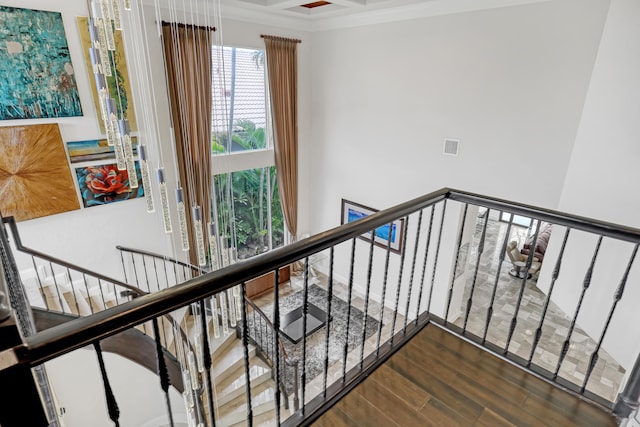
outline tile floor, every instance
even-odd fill
[[[487,312],[494,286],[496,274],[500,263],[499,256],[507,229],[507,224],[497,220],[497,212],[489,218],[483,255],[480,260],[472,305],[466,329],[478,336],[484,335]],[[487,336],[488,341],[501,347],[505,348],[509,329],[516,310],[522,279],[511,276],[508,272],[513,268],[507,256],[502,265],[497,288],[497,294]],[[536,329],[538,328],[546,295],[537,288],[536,276],[526,281],[521,303],[517,315],[517,323],[509,347],[509,351],[528,360],[531,356],[531,349]],[[551,372],[556,371],[562,347],[570,329],[571,318],[551,301],[543,324],[541,337],[532,359],[533,363]],[[590,358],[597,343],[576,325],[571,336],[569,349],[557,375],[582,387]],[[615,401],[619,388],[624,376],[624,369],[609,355],[601,349],[599,353],[599,359],[589,379],[586,389],[610,401]],[[468,258],[468,267],[474,271],[476,263],[478,242],[481,236],[484,219],[479,217],[476,224],[476,229]],[[468,275],[461,310],[465,312],[467,301],[473,282],[473,275]],[[509,240],[520,238],[527,230],[520,227],[512,227]],[[462,328],[464,320],[462,316],[453,322]]]

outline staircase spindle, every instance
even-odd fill
[[[475,268],[470,291],[466,307],[464,320],[463,327],[463,333],[466,332],[469,317],[473,302],[473,298],[476,285],[477,281],[477,277],[480,265],[481,258],[483,254],[484,250],[487,227],[488,223],[488,219],[490,215],[491,210],[487,209],[484,216],[484,222],[480,240],[477,251],[477,255]],[[470,253],[471,248],[469,248]]]
[[[249,343],[248,328],[246,314],[247,309],[245,300],[246,296],[246,286],[245,282],[241,282],[242,302],[242,335],[244,363],[246,382],[245,386],[247,405],[247,422],[249,427],[253,427],[253,418],[251,384],[249,361],[249,353],[248,349]]]
[[[349,332],[351,320],[351,306],[353,287],[354,270],[356,245],[356,238],[352,238],[352,246],[350,262],[350,270],[348,290],[347,313],[347,322],[343,348],[342,382],[344,383],[346,379],[347,362],[348,348]],[[304,406],[304,399],[303,404]]]
[[[160,338],[160,332],[157,318],[153,318],[152,320],[156,353],[158,375],[160,380],[161,388],[165,395],[165,402],[167,407],[167,411],[171,427],[174,427],[173,413],[171,407],[169,393],[170,380],[166,363],[164,356],[164,352]]]
[[[145,255],[142,255],[142,260],[144,275],[146,286],[146,290],[150,293],[152,292],[151,289],[148,274],[145,257]]]
[[[201,347],[203,355],[202,357],[204,368],[204,374],[206,382],[206,392],[207,392],[210,421],[210,426],[215,427],[215,411],[213,395],[214,395],[214,390],[211,375],[212,361],[210,344],[209,343],[209,335],[207,332],[207,328],[206,309],[204,299],[199,300],[201,327],[202,331],[201,332],[202,342]]]
[[[330,330],[333,294],[333,273],[334,251],[334,246],[331,245],[329,259],[329,268],[328,291],[327,314],[327,321],[325,327],[326,331],[325,340],[325,354],[324,365],[323,388],[322,397],[326,398],[329,363],[329,350]]]
[[[162,262],[164,273],[165,279],[165,283],[167,288],[171,287],[168,277],[167,266],[167,261],[165,260],[163,260],[163,264]]]
[[[152,258],[153,262],[153,269],[155,274],[156,282],[156,286],[158,291],[161,290],[157,267],[156,258],[154,258],[156,257]]]
[[[404,271],[406,249],[407,235],[407,231],[409,227],[409,219],[410,218],[406,217],[401,251],[399,272],[397,289],[396,290],[396,295],[394,312],[394,316],[392,322],[390,344],[393,345],[395,334],[395,328],[397,320],[401,292],[403,275]],[[407,314],[405,312],[405,317]]]
[[[56,292],[59,302],[59,304],[61,308],[61,312],[64,312],[64,308],[63,297],[61,293],[60,287],[57,281],[55,272],[54,271],[53,266],[51,262],[48,262],[51,275]]]
[[[501,249],[499,253],[499,260],[494,282],[492,288],[491,295],[487,311],[482,339],[482,345],[486,344],[486,341],[493,313],[493,308],[495,301],[502,268],[506,253],[506,249],[508,245],[514,214],[510,212],[510,218],[508,222]]]
[[[444,225],[444,221],[446,212],[447,201],[446,198],[443,202],[438,236],[432,271],[431,282],[429,291],[426,311],[429,313],[431,305],[433,291],[435,284],[435,280],[438,262]]]
[[[29,258],[31,258],[32,264],[35,272],[35,276],[38,284],[38,290],[42,296],[44,294],[43,292],[44,288],[42,281],[46,278],[45,274],[45,270],[44,266],[37,266],[34,255]],[[49,311],[51,310],[48,298],[45,297],[43,298],[46,310]],[[44,277],[39,277],[42,275]]]
[[[135,254],[132,253],[131,256],[132,263],[136,287],[140,288],[139,281],[138,272],[135,260]]]
[[[279,336],[280,324],[279,299],[279,269],[276,269],[274,273],[274,282],[273,325],[274,357],[273,361],[275,370],[275,409],[277,426],[280,426],[281,422],[280,404],[281,398],[280,384],[282,384],[280,376],[281,376],[280,352],[279,346],[277,345]]]
[[[308,285],[309,263],[309,258],[307,257],[304,264],[303,307],[302,316],[302,358],[301,387],[302,387],[301,394],[302,407],[301,408],[302,415],[304,415],[306,406],[305,393],[306,395],[306,353],[307,333],[308,299]]]
[[[121,249],[120,254],[121,262],[123,270],[125,284],[126,283],[130,282],[128,281],[126,265],[125,265],[123,252]]]
[[[403,335],[406,335],[407,324],[408,324],[410,306],[413,290],[413,285],[417,260],[420,238],[421,228],[422,226],[423,210],[420,210],[418,218],[418,222],[416,232],[413,260],[411,265],[411,269],[409,282],[409,286],[406,300],[405,311],[405,316],[403,328]]]
[[[367,272],[367,281],[364,302],[363,325],[362,330],[361,345],[359,365],[359,369],[363,369],[362,368],[364,357],[364,351],[366,336],[366,331],[368,311],[372,272],[374,249],[374,244],[376,236],[376,231],[375,228],[372,232],[372,236],[370,244],[369,258]],[[391,236],[389,236],[389,240],[391,240]]]
[[[114,423],[116,427],[119,427],[119,420],[120,412],[108,378],[105,366],[99,341],[95,341],[93,344],[96,352],[103,382],[104,389],[108,412],[110,418]]]
[[[458,234],[457,242],[456,247],[456,254],[455,258],[454,267],[450,285],[448,291],[446,311],[445,313],[444,320],[445,325],[449,322],[448,317],[452,300],[454,287],[460,259],[460,251],[462,244],[463,237],[468,208],[468,204],[465,203],[461,222]]]
[[[540,221],[538,221],[532,240],[532,247],[527,258],[526,264],[524,272],[524,277],[522,278],[517,299],[516,304],[511,321],[504,349],[503,350],[503,354],[507,354],[513,336],[517,325],[517,320],[522,302],[528,278],[528,272],[533,261],[535,244],[537,241],[540,228]]]
[[[416,303],[415,325],[417,325],[420,317],[420,309],[422,302],[426,272],[427,261],[428,259],[431,236],[434,214],[435,207],[433,205],[431,208],[429,223],[427,231],[427,235],[425,245],[425,249],[422,269],[419,290],[417,304]]]
[[[599,251],[604,236],[600,235],[597,242],[590,264],[584,278],[581,294],[577,305],[566,337],[553,375],[554,381],[557,377],[562,364],[568,352],[570,344],[570,340],[577,321],[577,318],[587,290],[589,288],[591,281],[594,267]]]
[[[387,244],[386,250],[384,271],[383,278],[382,289],[381,302],[380,315],[380,319],[378,327],[378,333],[377,337],[376,350],[375,354],[377,359],[379,352],[382,335],[382,332],[384,316],[386,293],[387,289],[389,266],[390,256],[391,243],[391,239],[388,239]]]
[[[563,240],[553,272],[549,289],[546,295],[539,323],[535,333],[533,342],[529,357],[526,366],[530,367],[538,344],[542,335],[542,329],[549,305],[551,301],[551,296],[557,279],[560,273],[562,260],[570,232],[570,228],[567,228],[565,232]]]
[[[603,329],[596,346],[592,353],[586,374],[580,391],[582,394],[585,392],[586,386],[598,360],[598,354],[604,340],[605,335],[607,332],[612,318],[618,303],[623,295],[631,268],[635,260],[638,250],[638,244],[636,244],[633,250],[620,283],[614,294],[614,301],[608,315]]]

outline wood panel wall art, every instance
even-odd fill
[[[13,216],[17,222],[80,209],[80,205],[60,132],[57,124],[43,124],[39,125],[0,127],[0,212],[4,217]]]

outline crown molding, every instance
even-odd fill
[[[414,19],[460,13],[537,3],[548,2],[554,0],[423,0],[418,3],[413,0],[400,0],[400,4],[393,7],[386,6],[382,3],[373,3],[368,6],[350,8],[341,12],[334,11],[322,14],[312,13],[301,13],[290,10],[266,7],[258,4],[241,1],[236,1],[229,3],[223,0],[220,5],[220,9],[223,20],[227,19],[277,27],[298,31],[311,32],[319,32]],[[152,0],[143,0],[148,5]]]

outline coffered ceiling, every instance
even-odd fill
[[[317,31],[376,23],[455,13],[547,1],[552,0],[329,0],[325,1],[303,0],[221,0],[223,15],[229,18],[255,21],[309,31]]]

